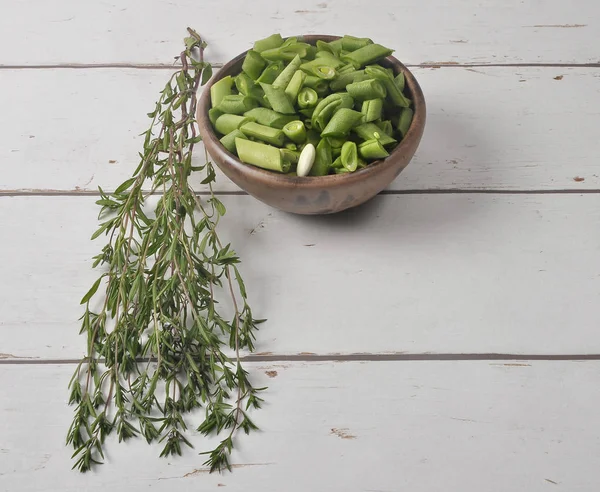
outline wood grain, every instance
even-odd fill
[[[443,489],[469,492],[519,490],[546,492],[554,489],[588,492],[596,490],[600,457],[600,414],[597,410],[600,399],[600,362],[524,362],[519,365],[483,362],[410,362],[247,365],[251,377],[258,385],[268,385],[265,408],[253,415],[262,432],[237,439],[234,474],[209,475],[202,466],[204,458],[196,453],[209,449],[211,443],[193,435],[194,449],[175,459],[159,459],[160,448],[138,441],[126,444],[108,443],[108,464],[85,476],[70,470],[70,450],[63,445],[72,410],[66,404],[66,388],[73,366],[0,366],[0,490],[38,491],[59,490],[67,492],[115,489],[133,491],[216,490],[219,483],[224,491],[304,492],[308,490],[333,492],[360,491],[396,491],[433,492]]]
[[[313,353],[474,353],[587,354],[600,353],[600,333],[596,327],[600,314],[600,274],[597,261],[600,244],[600,195],[454,195],[382,195],[362,208],[331,217],[300,217],[277,212],[246,196],[223,197],[228,213],[221,225],[224,237],[233,243],[242,260],[242,269],[256,316],[269,318],[259,332],[257,351],[282,354]],[[95,227],[97,210],[93,197],[0,197],[0,221],[9,240],[0,241],[0,258],[4,258],[0,297],[4,302],[0,327],[1,352],[15,357],[74,358],[81,356],[85,341],[78,336],[79,300],[96,278],[90,259],[103,247],[103,241],[88,241]]]
[[[596,134],[600,113],[591,102],[599,97],[600,69],[515,68],[415,69],[415,74],[423,88],[428,106],[428,120],[422,142],[413,161],[389,188],[395,190],[466,189],[531,190],[579,190],[600,189],[600,169],[597,158],[600,153],[600,142]],[[0,192],[16,192],[27,190],[81,192],[98,188],[113,189],[128,177],[137,164],[141,141],[138,136],[148,123],[146,112],[151,108],[167,74],[160,70],[57,70],[2,71],[3,84],[10,89],[0,92],[0,104],[5,113],[0,126],[5,144],[0,148],[0,167],[3,171]],[[219,177],[218,190],[229,191],[239,189],[225,177]],[[26,111],[13,100],[24,100],[33,111]],[[560,81],[553,78],[564,75]],[[192,183],[201,179],[192,177]]]
[[[410,63],[436,62],[451,63],[586,63],[599,61],[596,45],[600,18],[600,8],[597,2],[585,1],[532,3],[518,0],[494,0],[449,2],[439,0],[423,3],[417,0],[401,0],[393,3],[385,0],[372,0],[365,12],[365,3],[358,0],[306,0],[292,3],[257,0],[251,4],[237,0],[226,2],[215,0],[170,2],[162,0],[129,0],[118,2],[81,2],[77,0],[31,0],[27,2],[14,2],[0,19],[0,63],[16,65],[66,63],[170,63],[181,48],[186,26],[190,25],[199,31],[209,43],[209,56],[214,61],[225,62],[246,49],[257,39],[278,32],[288,35],[307,34],[351,34],[371,37],[383,44],[395,48],[402,59]]]

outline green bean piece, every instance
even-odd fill
[[[248,164],[261,168],[273,171],[277,171],[283,173],[289,172],[291,165],[289,161],[284,160],[279,149],[273,146],[240,138],[236,138],[235,143],[239,158],[242,162]]]
[[[332,157],[335,163],[336,161],[341,164],[341,160],[338,160],[341,154],[341,147],[337,148],[332,148]]]
[[[345,138],[331,137],[327,137],[327,139],[333,149],[341,149],[346,140]]]
[[[261,74],[267,63],[262,57],[260,53],[252,50],[249,50],[246,55],[243,62],[242,67],[242,71],[246,73],[250,77],[254,80],[258,79]]]
[[[355,72],[356,70],[353,65],[349,64],[347,64],[342,66],[337,69],[337,73],[340,75],[347,73]]]
[[[210,91],[212,107],[218,106],[222,99],[226,96],[232,94],[233,78],[229,75],[216,82],[211,86]]]
[[[353,98],[348,93],[336,93],[328,96],[318,103],[312,116],[311,121],[314,128],[319,131],[323,131],[323,130],[333,115],[335,111],[341,108],[352,108],[354,104]]]
[[[341,46],[330,43],[325,42],[321,40],[317,40],[316,44],[317,52],[317,53],[321,51],[324,52],[328,52],[337,57],[339,57],[341,49]]]
[[[338,169],[345,169],[343,166],[341,158],[341,149],[335,149],[339,151],[337,155],[333,161],[330,167],[334,172]]]
[[[361,111],[364,116],[364,122],[369,122],[374,121],[380,119],[382,115],[383,103],[383,99],[380,98],[376,99],[371,99],[363,101]]]
[[[297,144],[300,144],[306,142],[307,134],[305,126],[303,122],[299,120],[295,120],[287,124],[283,128],[283,132],[288,139]]]
[[[397,88],[398,88],[402,93],[405,87],[405,77],[403,72],[401,72],[395,77],[394,82]]]
[[[342,55],[341,58],[342,62],[350,63],[357,69],[361,68],[382,58],[389,56],[393,53],[393,50],[387,48],[379,44],[368,44],[346,55]]]
[[[327,139],[322,138],[319,142],[316,147],[315,160],[311,169],[309,173],[310,176],[324,176],[328,174],[332,162],[331,147]]]
[[[231,153],[237,155],[237,152],[235,144],[235,139],[237,138],[248,139],[241,130],[237,129],[226,135],[220,139],[221,144]]]
[[[334,173],[337,174],[345,174],[351,172],[346,169],[347,168],[342,167],[338,167],[334,169]]]
[[[224,113],[231,114],[240,115],[254,108],[258,105],[257,101],[253,98],[245,96],[241,94],[232,95],[224,96],[217,108]]]
[[[403,108],[400,114],[398,123],[397,128],[403,138],[404,138],[410,127],[413,117],[414,113],[411,108]]]
[[[314,113],[314,109],[316,108],[312,107],[314,108],[307,108],[301,109],[299,110],[300,114],[301,114],[310,120],[310,119]]]
[[[363,118],[363,114],[348,108],[341,108],[335,112],[324,129],[321,134],[322,137],[333,137],[342,138],[347,136],[352,128],[361,122]]]
[[[318,100],[318,96],[316,91],[308,87],[303,87],[298,94],[297,101],[299,107],[303,109],[306,108],[314,108],[317,104]],[[306,82],[307,76],[304,82]]]
[[[351,141],[346,141],[342,147],[340,156],[342,164],[350,173],[356,171],[358,164],[358,156],[356,143]]]
[[[410,101],[404,96],[401,90],[397,87],[393,78],[382,66],[367,66],[365,69],[366,74],[384,84],[388,97],[396,106],[407,107],[410,105]]]
[[[384,98],[387,93],[386,89],[383,83],[375,79],[370,79],[362,81],[350,83],[346,87],[347,92],[354,98],[361,101],[371,99]]]
[[[368,165],[365,160],[363,160],[359,155],[358,160],[357,170],[358,169],[362,169],[366,167]]]
[[[371,122],[356,126],[353,130],[361,139],[365,140],[369,140],[376,139],[380,141],[382,145],[389,145],[398,142],[393,138],[384,133],[377,125]]]
[[[330,44],[334,49],[342,51],[341,50],[343,49],[343,45],[342,38],[340,38],[333,41],[329,42],[329,46]]]
[[[256,100],[257,102],[262,103],[264,93],[260,87],[261,86],[256,85],[255,81],[250,78],[245,72],[242,72],[235,77],[235,85],[239,92],[244,95],[252,98]]]
[[[289,83],[285,89],[285,93],[293,104],[295,104],[299,93],[305,81],[306,75],[303,71],[297,70],[294,74],[292,78]]]
[[[285,89],[288,85],[295,73],[301,65],[301,59],[297,54],[291,62],[287,65],[275,80],[272,85],[274,88],[281,89]]]
[[[241,126],[240,130],[248,137],[263,141],[272,145],[279,147],[283,146],[285,136],[282,130],[273,128],[254,122],[250,122]]]
[[[336,69],[344,64],[338,58],[331,54],[326,52],[319,52],[318,55],[322,55],[317,57],[313,60],[308,62],[302,63],[299,68],[304,71],[308,74],[316,74],[316,70],[320,67],[327,67]]]
[[[287,142],[284,144],[284,148],[295,151],[298,150],[298,146],[295,143],[291,142]]]
[[[257,80],[258,83],[265,83],[272,84],[283,70],[284,69],[284,65],[282,61],[278,61],[270,64],[264,69],[260,76]]]
[[[390,120],[381,121],[381,120],[375,123],[382,131],[382,132],[391,137],[393,136],[393,132],[394,132],[392,124]]]
[[[267,108],[255,108],[243,114],[245,116],[250,117],[259,124],[274,128],[281,129],[288,123],[296,119],[296,115],[287,115],[279,113]]]
[[[286,45],[285,43],[281,47],[263,51],[260,56],[269,61],[280,61],[289,62],[293,60],[297,55],[305,59],[309,51],[310,45],[303,43],[293,43]]]
[[[298,162],[299,157],[299,153],[296,151],[290,150],[285,148],[281,148],[280,151],[282,158],[286,161],[290,163],[292,168],[295,169],[295,166]]]
[[[216,108],[210,108],[208,112],[208,116],[211,123],[214,126],[218,117],[225,113]]]
[[[338,77],[332,81],[331,80],[330,86],[331,90],[335,92],[345,89],[349,84],[366,80],[370,78],[365,74],[364,70],[354,70],[354,71],[338,74]]]
[[[215,129],[224,136],[235,130],[240,128],[244,124],[253,121],[253,118],[249,117],[230,114],[224,114],[217,118],[215,125]]]
[[[315,131],[309,128],[308,127],[305,122],[305,126],[307,129],[307,139],[306,143],[312,143],[316,148],[321,139],[319,134]]]
[[[279,89],[275,88],[271,85],[262,83],[260,84],[264,91],[265,95],[273,110],[280,113],[287,114],[294,114],[295,110],[287,95],[285,93],[283,89]]]
[[[372,39],[366,38],[360,38],[348,35],[344,35],[342,39],[342,47],[344,50],[352,52],[373,43]]]
[[[372,139],[365,142],[359,145],[358,149],[360,154],[364,159],[369,160],[375,160],[384,158],[388,156],[389,154],[383,146],[380,141],[376,139]]]
[[[254,43],[253,50],[260,53],[261,52],[270,49],[278,48],[283,45],[284,41],[280,34],[277,33],[257,41]]]

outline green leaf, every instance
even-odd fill
[[[211,77],[212,75],[212,67],[209,63],[204,69],[202,73],[201,85],[205,85]]]
[[[116,194],[122,193],[128,189],[132,186],[136,179],[137,178],[133,177],[120,184],[114,192]]]
[[[104,276],[100,276],[95,282],[89,290],[83,297],[80,302],[80,304],[84,304],[87,303],[96,292]]]
[[[113,225],[113,220],[109,220],[101,224],[101,225],[99,229],[95,231],[93,235],[91,236],[91,240],[93,240],[100,236],[106,230]]]

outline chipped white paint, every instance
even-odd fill
[[[591,492],[597,490],[600,461],[600,414],[596,405],[600,398],[600,362],[533,362],[526,368],[465,361],[461,362],[343,363],[310,364],[290,363],[271,379],[253,364],[247,365],[255,384],[268,386],[265,408],[253,414],[262,432],[238,438],[239,449],[232,458],[236,466],[232,474],[209,475],[202,466],[204,457],[197,455],[211,444],[193,435],[194,451],[186,449],[183,457],[159,458],[159,448],[139,440],[125,444],[108,443],[108,463],[94,473],[83,475],[70,471],[70,450],[64,446],[64,437],[72,415],[65,402],[65,386],[75,366],[0,366],[0,447],[8,450],[0,455],[0,491],[58,491],[65,492],[123,490],[132,492],[185,490],[212,491],[221,483],[225,492],[388,491],[434,492],[441,491],[488,492],[561,490]]]
[[[600,112],[590,101],[598,99],[600,69],[532,68],[505,68],[451,68],[414,70],[426,96],[428,112],[426,130],[415,158],[390,187],[394,189],[561,189],[600,189],[600,141],[597,137]],[[167,71],[98,69],[94,70],[35,70],[1,71],[2,82],[13,89],[0,92],[0,107],[4,108],[0,126],[4,144],[0,146],[0,190],[43,189],[68,191],[97,190],[98,184],[109,191],[125,180],[136,166],[141,143],[139,136],[149,122],[146,116],[165,80]],[[218,177],[217,190],[239,189],[226,178]],[[11,104],[15,100],[30,100],[33,111],[24,111],[21,105]],[[201,179],[192,180],[198,187]]]
[[[260,329],[257,350],[279,353],[429,352],[586,353],[600,353],[600,275],[597,267],[600,243],[600,195],[382,195],[361,209],[336,216],[305,218],[278,212],[247,196],[222,197],[228,211],[220,226],[225,239],[232,242],[242,259],[242,269],[255,314],[269,319]],[[0,257],[12,259],[4,265],[0,293],[4,307],[0,329],[3,351],[21,355],[57,358],[79,357],[85,342],[78,334],[81,297],[97,277],[90,260],[102,248],[104,238],[92,242],[88,239],[95,229],[97,210],[94,197],[25,198],[0,198],[0,222],[11,231],[12,241],[0,241]]]
[[[449,2],[445,0],[432,0],[425,3],[418,0],[370,0],[367,5],[363,0],[306,0],[291,2],[256,0],[251,3],[241,0],[181,0],[174,2],[159,0],[124,0],[117,2],[82,2],[78,0],[31,0],[27,2],[12,2],[0,18],[0,63],[25,65],[57,63],[171,63],[175,54],[179,53],[186,26],[190,25],[203,35],[209,44],[208,54],[212,60],[223,62],[250,47],[253,41],[278,31],[285,35],[311,34],[351,34],[370,37],[397,50],[398,55],[409,63],[436,62],[506,63],[581,63],[598,62],[597,35],[600,24],[600,3],[588,0],[529,2],[518,0],[492,0]],[[16,39],[20,49],[14,48]]]

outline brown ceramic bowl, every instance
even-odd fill
[[[335,213],[361,204],[372,198],[392,182],[409,163],[419,145],[424,129],[426,117],[426,107],[422,90],[411,72],[399,61],[391,56],[380,62],[384,66],[392,68],[396,74],[403,72],[406,80],[405,92],[414,102],[414,115],[411,126],[405,137],[384,160],[373,162],[363,169],[352,173],[319,177],[295,177],[268,171],[245,164],[223,147],[213,129],[208,117],[210,106],[210,86],[227,75],[235,75],[240,73],[246,51],[230,61],[212,78],[203,91],[197,108],[197,119],[201,136],[208,152],[221,170],[237,185],[254,197],[271,206],[287,212],[302,214],[326,214]],[[319,35],[307,35],[298,37],[309,44],[316,44],[316,40],[331,41],[339,38],[337,36]]]

